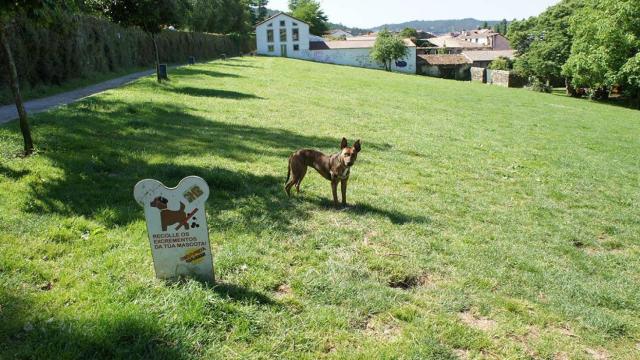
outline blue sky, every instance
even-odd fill
[[[395,0],[320,0],[323,8],[329,17],[331,22],[336,22],[351,26],[363,27],[367,28],[389,23],[398,23],[413,20],[457,19],[471,17],[483,20],[493,20],[521,18],[537,15],[549,6],[559,2],[559,0]],[[278,10],[287,10],[288,0],[269,0],[269,7]]]

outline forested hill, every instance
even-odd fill
[[[379,30],[385,27],[393,31],[400,31],[407,27],[434,33],[437,34],[443,34],[448,32],[465,30],[476,29],[484,25],[485,21],[471,18],[465,18],[467,19],[447,20],[417,20],[395,24],[387,24],[374,28],[374,30]],[[495,20],[487,20],[486,23],[490,26],[500,22]]]

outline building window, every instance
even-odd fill
[[[293,46],[293,50],[295,51],[299,51],[299,44],[294,44]]]
[[[267,32],[267,42],[274,42],[274,31],[272,29],[268,29]]]
[[[273,23],[270,23],[266,26],[269,27],[273,27]]]
[[[283,20],[280,21],[280,26],[283,27],[285,26],[285,21]]]
[[[282,42],[286,42],[287,40],[287,33],[286,29],[280,29],[280,41]]]
[[[292,24],[293,26],[297,26],[299,25],[295,22],[293,22]]]
[[[293,30],[292,28],[292,40],[295,41],[299,41],[299,30],[298,28],[294,28]]]
[[[274,52],[275,48],[274,45],[268,45],[268,52]]]

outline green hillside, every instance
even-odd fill
[[[512,358],[585,359],[602,356],[619,359],[640,358],[640,112],[581,100],[514,89],[277,58],[241,58],[176,69],[162,86],[151,77],[50,112],[31,116],[37,153],[28,159],[17,156],[22,146],[16,121],[0,127],[0,358],[172,358],[417,358]],[[142,209],[133,201],[133,187],[139,179],[154,178],[172,186],[188,174],[204,177],[213,189],[206,207],[218,283],[213,287],[193,281],[170,283],[155,280]],[[326,152],[337,151],[342,136],[364,143],[349,184],[350,209],[332,209],[330,184],[314,172],[306,176],[301,195],[287,200],[283,190],[289,154],[299,148],[316,148]]]

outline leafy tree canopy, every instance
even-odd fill
[[[321,7],[319,2],[315,0],[289,0],[289,7],[291,15],[292,16],[310,24],[310,32],[315,35],[322,36],[328,29],[328,19]]]
[[[570,19],[577,9],[582,6],[584,0],[565,0],[549,8],[537,17],[533,17],[526,20],[515,21],[510,24],[507,35],[513,48],[517,51],[518,56],[513,68],[521,75],[534,78],[540,81],[548,81],[562,78],[562,67],[569,57],[572,41],[572,37],[569,31]]]
[[[640,95],[640,0],[587,0],[586,5],[578,11],[571,17],[569,30],[573,40],[569,57],[563,68],[563,74],[571,78],[574,86],[595,89],[608,88],[614,85],[622,85],[632,92],[636,96]]]
[[[399,35],[403,38],[413,38],[413,39],[417,38],[417,36],[418,34],[416,29],[407,27],[402,30]]]
[[[190,6],[188,0],[93,0],[93,7],[106,16],[112,21],[127,26],[137,26],[141,28],[145,31],[154,34],[159,33],[163,27],[170,26],[180,26],[185,22]]]
[[[263,8],[264,12],[262,16],[266,17],[266,7],[262,8],[262,5],[266,6],[267,1],[227,0],[190,0],[192,10],[189,15],[187,21],[190,30],[195,31],[218,33],[236,33],[245,34],[251,31],[254,23],[257,22]]]

